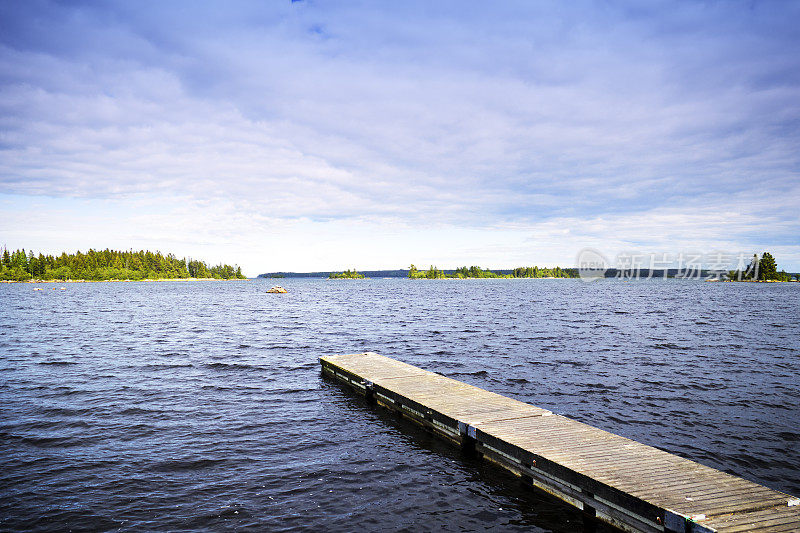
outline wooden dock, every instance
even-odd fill
[[[654,448],[547,411],[374,353],[320,357],[323,373],[337,379],[360,393],[426,427],[440,436],[475,452],[523,477],[529,483],[622,530],[638,532],[800,532],[800,499]]]

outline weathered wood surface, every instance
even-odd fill
[[[375,398],[381,405],[394,409],[456,443],[474,446],[477,452],[522,476],[536,486],[623,529],[634,531],[695,531],[699,532],[800,531],[800,499],[663,451],[512,399],[373,353],[320,357],[323,371],[353,387],[356,391]]]

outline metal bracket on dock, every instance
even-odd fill
[[[664,525],[667,531],[683,533],[715,533],[716,530],[706,527],[689,517],[675,513],[667,509],[665,513]],[[698,519],[704,519],[706,515],[702,515],[702,518],[696,517]]]
[[[469,437],[476,440],[476,428],[466,423],[459,421],[458,423],[459,431],[460,435]]]
[[[376,392],[375,391],[373,382],[368,380],[361,380],[360,385],[364,390],[364,396],[368,402],[375,402],[375,396]]]

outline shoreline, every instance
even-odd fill
[[[733,280],[729,279],[727,280],[713,280],[716,281],[721,281],[727,283],[797,283],[799,280],[791,280],[793,279],[787,280]]]
[[[394,277],[375,277],[353,278],[331,278],[309,277],[298,277],[296,278],[259,278],[262,279],[321,279],[334,281],[345,280],[356,280],[393,279],[413,281],[444,281],[451,280],[456,281],[479,280],[521,280],[525,279],[538,280],[552,280],[581,279],[579,278],[553,277],[543,277],[539,278],[527,277],[497,277],[493,278],[489,277],[483,278],[474,277],[462,278],[453,277],[435,278],[416,278]]]
[[[144,282],[168,282],[179,281],[183,282],[202,281],[248,281],[254,278],[233,278],[229,279],[215,278],[164,278],[162,279],[143,279],[139,280],[127,279],[122,280],[118,279],[98,280],[69,279],[65,280],[54,279],[52,280],[26,280],[22,281],[8,280],[0,280],[0,283],[26,283],[30,284],[47,283],[99,283],[108,282],[121,283]]]

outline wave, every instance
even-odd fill
[[[229,363],[215,362],[213,363],[205,363],[203,366],[214,369],[223,370],[262,370],[262,367],[243,363]]]
[[[148,470],[159,472],[175,472],[200,470],[214,467],[226,463],[225,459],[198,458],[196,459],[173,459],[160,461],[151,466]]]

